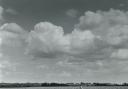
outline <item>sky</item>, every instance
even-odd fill
[[[128,44],[128,0],[0,0],[0,82],[62,82],[106,82],[119,83],[128,82]]]

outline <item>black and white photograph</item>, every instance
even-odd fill
[[[63,89],[128,89],[128,0],[0,0],[0,89]]]

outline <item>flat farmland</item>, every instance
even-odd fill
[[[1,89],[82,89],[79,87],[24,87],[22,88],[0,88]],[[128,86],[89,86],[87,87],[83,87],[83,89],[128,89]]]

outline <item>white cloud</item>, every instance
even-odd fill
[[[115,10],[111,9],[111,10],[106,12],[100,11],[95,12],[95,13],[90,11],[86,12],[85,15],[80,18],[80,23],[76,25],[76,28],[82,30],[89,30],[95,35],[100,38],[100,39],[99,43],[96,43],[95,41],[95,44],[98,44],[94,46],[101,47],[102,49],[106,48],[104,49],[108,50],[110,47],[111,49],[112,50],[107,52],[111,52],[110,53],[117,49],[122,48],[127,49],[128,33],[127,28],[128,30],[128,12],[124,12],[119,10]],[[106,49],[107,47],[108,49]]]
[[[36,25],[34,30],[32,30],[29,34],[29,39],[26,41],[28,42],[27,53],[30,54],[35,57],[46,58],[52,59],[57,58],[61,60],[57,63],[58,66],[65,67],[75,68],[79,67],[78,70],[84,70],[86,67],[86,70],[94,71],[99,72],[113,72],[118,70],[116,65],[121,61],[123,61],[119,59],[127,59],[128,55],[127,57],[128,51],[127,53],[128,45],[127,47],[128,39],[128,30],[127,32],[128,26],[128,12],[125,12],[117,10],[112,10],[105,12],[101,11],[93,12],[90,11],[85,13],[85,16],[80,17],[80,23],[76,25],[76,26],[72,32],[67,34],[64,34],[63,28],[59,26],[57,26],[49,22],[42,22]],[[79,66],[80,64],[85,66]],[[68,59],[70,60],[66,61],[64,61]],[[67,57],[65,59],[64,55],[65,56]],[[117,61],[115,63],[114,59],[115,60]],[[118,58],[119,60],[115,59]],[[87,65],[90,64],[92,65]],[[81,68],[82,68],[84,69],[80,69]]]
[[[27,49],[28,53],[32,54],[30,53],[38,54],[36,55],[35,56],[39,55],[38,56],[40,55],[41,56],[44,57],[42,56],[47,57],[49,56],[53,57],[58,56],[55,54],[60,54],[62,52],[66,52],[64,51],[68,50],[69,41],[67,36],[64,36],[64,33],[62,27],[56,26],[50,23],[46,22],[41,22],[43,23],[40,23],[36,25],[34,30],[30,32],[28,40],[28,51]]]
[[[10,69],[11,71],[15,71],[16,67],[15,69],[15,65],[12,65],[14,64],[9,62],[10,59],[9,54],[12,58],[12,56],[17,56],[15,55],[10,55],[10,53],[15,54],[14,50],[15,52],[16,48],[19,52],[20,51],[19,49],[20,45],[21,47],[24,41],[25,43],[25,34],[27,34],[27,32],[26,32],[18,25],[14,23],[5,23],[7,24],[3,24],[0,28],[0,82],[2,81],[6,73],[9,73]]]
[[[64,66],[65,65],[71,67],[77,67],[81,64],[85,64],[80,68],[84,67],[89,68],[93,70],[95,70],[100,67],[105,68],[110,68],[109,65],[110,65],[115,68],[116,68],[116,66],[112,66],[108,61],[112,61],[114,59],[115,61],[115,58],[124,59],[128,58],[127,53],[128,55],[128,50],[127,52],[128,46],[127,47],[128,39],[128,30],[127,32],[128,26],[128,12],[125,12],[117,10],[111,10],[105,12],[101,11],[93,12],[89,11],[85,13],[85,15],[80,18],[80,23],[76,25],[76,26],[72,32],[70,33],[65,34],[63,29],[61,26],[57,26],[49,22],[41,22],[35,25],[34,29],[29,32],[25,31],[18,25],[14,23],[7,23],[1,26],[0,29],[0,41],[1,47],[0,51],[9,48],[7,47],[12,47],[18,50],[19,51],[21,51],[17,48],[23,45],[21,44],[25,44],[25,45],[27,56],[33,56],[35,59],[38,58],[43,60],[43,58],[54,59],[60,59],[60,62],[58,62],[58,65]],[[46,68],[43,65],[38,68]],[[62,75],[69,75],[64,72]],[[88,61],[91,65],[87,65]],[[68,62],[64,60],[69,59]],[[93,62],[95,64],[93,64],[89,62]]]
[[[0,26],[0,46],[4,45],[13,46],[20,45],[21,41],[23,41],[24,38],[25,40],[27,32],[23,30],[24,29],[17,24],[15,23],[6,23]],[[2,23],[1,19],[2,21],[3,19],[3,15],[2,17],[3,13],[3,9],[4,10],[1,6],[0,8],[0,23]],[[1,48],[2,50],[2,47]]]
[[[20,33],[18,34],[25,32],[23,29],[24,28],[21,28],[18,24],[14,23],[7,23],[3,24],[0,28],[0,30],[12,32],[16,33]]]
[[[77,59],[82,58],[85,60],[105,59],[111,55],[116,49],[123,48],[127,48],[126,44],[128,40],[128,30],[127,32],[128,26],[128,13],[126,12],[121,11],[117,10],[111,10],[107,12],[100,11],[94,12],[89,11],[85,13],[85,16],[80,17],[80,23],[76,25],[76,27],[72,32],[72,33],[65,34],[63,29],[61,26],[57,26],[49,22],[44,22],[38,23],[35,27],[31,32],[27,32],[22,29],[21,27],[14,23],[7,23],[0,27],[0,31],[1,43],[6,45],[9,44],[13,45],[13,46],[22,44],[23,41],[27,41],[28,46],[27,46],[26,50],[27,52],[26,53],[30,54],[35,57],[48,58],[54,58],[59,57],[64,55],[77,57],[79,58]]]
[[[0,28],[0,32],[1,46],[3,45],[6,46],[15,46],[13,47],[18,46],[22,45],[23,39],[25,39],[27,32],[26,32],[18,25],[14,23],[5,23],[7,24],[3,24]]]
[[[128,49],[120,49],[118,51],[114,52],[113,52],[111,57],[114,58],[123,59],[127,59],[128,57]]]
[[[47,22],[43,22],[36,25],[34,30],[29,33],[29,36],[28,41],[27,39],[29,45],[28,46],[27,53],[37,56],[44,57],[56,57],[62,55],[74,55],[87,53],[91,52],[89,50],[94,48],[95,49],[94,41],[99,38],[92,33],[91,31],[87,30],[84,31],[78,30],[75,29],[72,33],[68,34],[64,34],[63,28],[58,26],[53,25],[52,23]]]
[[[102,29],[104,32],[104,30],[117,25],[127,25],[128,20],[127,22],[128,16],[127,17],[128,13],[128,12],[124,12],[119,10],[115,10],[111,9],[110,11],[101,11],[93,12],[91,11],[85,12],[85,15],[80,17],[80,22],[81,23],[77,24],[77,26],[79,29],[87,30],[85,29],[96,30],[100,30],[102,33]]]
[[[100,56],[100,58],[104,58],[104,56],[111,54],[112,49],[114,49],[114,47],[121,47],[127,40],[127,12],[124,12],[116,10],[111,10],[107,12],[105,12],[99,11],[95,13],[90,11],[85,13],[85,16],[82,16],[79,23],[72,33],[64,34],[63,28],[59,26],[56,26],[48,22],[43,22],[36,25],[34,30],[30,32],[28,42],[29,45],[27,50],[28,52],[29,53],[36,56],[45,57],[56,57],[62,55],[73,56],[77,57],[90,58],[92,59],[92,57],[95,58],[97,57],[97,60]],[[111,46],[113,48],[110,50]],[[121,36],[119,35],[122,34]]]

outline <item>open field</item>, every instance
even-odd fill
[[[83,89],[128,89],[128,86],[97,86],[99,87],[95,86],[91,86],[87,87],[83,87]],[[80,89],[80,87],[28,87],[26,88],[18,88],[21,89]],[[3,89],[11,89],[9,88],[0,88]],[[10,88],[13,89],[19,89],[17,88]]]

